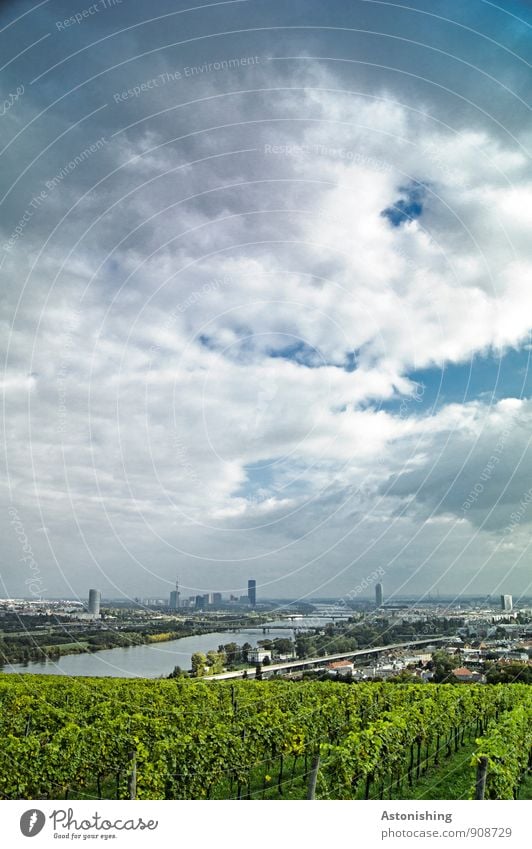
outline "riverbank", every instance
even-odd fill
[[[166,677],[178,666],[185,670],[190,668],[192,655],[197,652],[206,653],[234,640],[256,647],[259,640],[264,639],[263,624],[255,627],[227,631],[206,630],[202,633],[184,636],[174,640],[154,642],[126,647],[64,655],[56,659],[45,659],[40,661],[4,665],[0,672],[16,674],[34,674],[91,677],[155,678]],[[290,628],[285,631],[275,631],[278,636],[293,637],[293,632]]]
[[[22,634],[11,635],[7,633],[0,636],[0,670],[7,665],[54,662],[68,655],[92,654],[96,652],[169,642],[216,632],[221,625],[230,624],[234,627],[232,633],[237,633],[242,628],[253,626],[261,627],[268,621],[266,616],[248,616],[235,620],[226,620],[218,618],[200,623],[192,623],[190,619],[169,628],[169,621],[129,627],[103,621],[96,627],[92,627],[72,633],[73,627],[70,632],[68,623],[62,623],[51,632],[45,632],[34,629]]]

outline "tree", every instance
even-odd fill
[[[298,636],[296,639],[296,653],[298,658],[302,659],[316,655],[317,651],[317,645],[314,638],[307,636]]]
[[[440,683],[444,682],[451,683],[456,681],[456,679],[452,672],[456,665],[456,658],[452,657],[445,652],[441,651],[437,651],[432,654],[432,664],[434,671],[434,675],[433,679],[434,683]]]
[[[409,669],[403,669],[395,675],[387,680],[391,683],[420,683],[420,679]]]
[[[352,637],[349,638],[338,636],[328,641],[326,648],[326,653],[329,654],[349,652],[359,647],[356,639]]]
[[[493,664],[486,668],[486,680],[488,684],[507,683],[517,683],[532,684],[532,668],[525,663],[515,662],[505,664]]]
[[[229,666],[232,666],[239,662],[241,658],[241,650],[236,642],[231,642],[219,646],[218,651],[224,653],[226,657],[226,661]]]
[[[207,662],[207,658],[205,654],[201,652],[196,652],[192,655],[191,662],[191,668],[193,677],[201,677],[204,673]]]
[[[206,662],[210,670],[210,674],[217,674],[222,672],[224,668],[225,658],[225,654],[212,650],[207,653]]]
[[[273,642],[273,647],[275,651],[279,654],[287,655],[291,655],[294,650],[294,644],[292,639],[288,638],[276,638]]]
[[[173,679],[187,677],[187,673],[178,665],[176,665],[173,670],[168,676],[169,679]]]

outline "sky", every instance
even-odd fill
[[[2,438],[0,596],[84,596],[96,586],[108,597],[168,596],[178,574],[182,596],[211,591],[241,594],[253,576],[259,597],[370,596],[377,579],[387,596],[531,594],[532,468],[531,464],[532,180],[529,163],[532,4],[525,2],[409,0],[403,4],[370,0],[230,0],[210,3],[48,0],[1,3],[0,220]]]

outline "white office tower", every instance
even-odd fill
[[[99,618],[100,614],[101,594],[99,590],[94,589],[90,589],[89,591],[88,612],[96,618]]]

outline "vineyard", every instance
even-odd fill
[[[467,757],[466,798],[517,799],[530,774],[532,747],[532,689],[525,685],[468,686],[368,683],[349,686],[335,682],[208,682],[184,680],[143,681],[0,675],[0,797],[7,799],[82,799],[86,798],[157,799],[261,799],[296,798],[349,799],[414,797],[417,783],[442,771],[452,774],[454,760],[470,746],[472,757]]]

